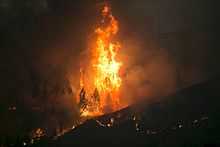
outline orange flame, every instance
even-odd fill
[[[118,42],[113,42],[112,39],[117,33],[119,29],[118,26],[118,22],[115,18],[111,13],[109,6],[104,6],[102,13],[102,25],[95,29],[95,33],[97,36],[94,49],[92,49],[93,58],[91,62],[94,71],[93,76],[92,82],[93,80],[93,87],[99,95],[100,99],[99,98],[99,103],[95,103],[93,98],[86,98],[88,104],[85,109],[81,110],[83,116],[90,116],[99,115],[105,113],[107,107],[110,111],[114,111],[118,109],[119,105],[119,91],[122,81],[119,75],[119,71],[123,63],[116,60],[117,53],[121,46]],[[80,78],[80,83],[82,89],[86,83],[83,83],[83,73],[81,68],[80,70],[81,75]],[[90,91],[92,90],[87,90]]]

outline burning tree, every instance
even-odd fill
[[[122,83],[122,80],[119,74],[119,71],[122,65],[122,62],[116,60],[116,58],[118,51],[121,47],[120,43],[112,41],[114,36],[116,35],[119,29],[118,25],[118,21],[116,19],[112,14],[109,6],[105,6],[102,10],[102,19],[100,25],[96,28],[94,32],[96,36],[95,41],[95,46],[90,50],[92,58],[89,62],[91,68],[87,69],[87,72],[85,67],[80,67],[80,87],[81,93],[79,97],[79,103],[80,107],[81,115],[86,116],[93,116],[100,115],[106,112],[107,109],[115,110],[119,109],[120,105],[119,100],[119,90]],[[81,95],[83,90],[85,92]]]

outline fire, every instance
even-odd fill
[[[112,14],[109,6],[104,6],[102,12],[102,16],[101,25],[96,28],[94,32],[96,36],[95,41],[95,47],[91,49],[92,58],[90,62],[92,71],[86,71],[82,66],[80,69],[80,89],[81,89],[79,97],[80,110],[82,116],[95,116],[103,114],[110,111],[114,111],[120,108],[119,93],[122,82],[122,80],[119,74],[120,69],[123,63],[116,59],[118,51],[121,47],[120,43],[112,41],[114,36],[116,35],[119,29],[118,25],[118,21],[116,19]],[[89,81],[87,76],[85,78],[85,72],[89,72],[90,76],[92,73],[92,75]],[[89,93],[93,93],[90,96]]]

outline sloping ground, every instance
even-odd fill
[[[169,146],[213,146],[220,145],[220,118],[219,109],[220,96],[219,87],[220,79],[219,77],[191,87],[178,92],[174,95],[166,98],[159,103],[150,104],[150,105],[143,102],[141,103],[111,114],[86,121],[85,123],[48,144],[37,144],[41,146],[54,146],[59,147],[63,146],[67,147],[80,146],[123,146],[127,145],[132,146],[162,146],[160,147]]]

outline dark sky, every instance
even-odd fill
[[[49,66],[52,68],[58,68],[58,70],[65,71],[67,66],[69,66],[69,61],[77,57],[82,50],[86,48],[86,42],[98,16],[98,10],[104,1],[94,0],[95,1],[87,0],[80,1],[62,0],[21,0],[17,1],[13,0],[0,0],[0,15],[1,19],[0,24],[1,74],[2,88],[6,89],[10,87],[16,89],[20,83],[26,81],[25,77],[34,76],[39,77],[46,72]],[[214,1],[202,0],[113,0],[108,2],[112,5],[114,15],[120,20],[121,30],[121,36],[128,36],[134,33],[138,36],[142,36],[142,41],[145,42],[144,38],[150,38],[156,42],[157,46],[164,48],[169,52],[176,63],[180,66],[179,70],[182,75],[191,73],[185,73],[185,71],[191,71],[197,68],[205,75],[213,75],[218,73],[219,51],[217,48],[217,7]]]

